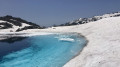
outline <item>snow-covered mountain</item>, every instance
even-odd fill
[[[38,25],[31,22],[29,22],[20,18],[14,17],[7,15],[8,16],[0,17],[0,30],[8,30],[10,32],[15,32],[29,29],[39,29],[43,28]]]
[[[6,16],[0,17],[0,32],[16,32],[30,29],[41,29],[44,27],[41,27],[38,25],[31,22],[29,22],[20,18],[14,17],[8,15]],[[114,13],[110,13],[99,16],[94,16],[91,18],[80,18],[76,20],[74,20],[70,22],[63,24],[57,26],[66,26],[77,25],[86,23],[91,22],[92,22],[105,18],[113,17],[117,17],[120,16],[120,12],[116,12]]]
[[[99,16],[94,16],[91,18],[80,18],[76,20],[74,20],[70,22],[63,24],[59,25],[62,26],[68,26],[75,25],[82,24],[95,21],[105,18],[113,17],[117,17],[120,16],[120,12],[116,12],[114,13],[110,13]]]

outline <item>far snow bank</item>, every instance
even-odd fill
[[[28,37],[40,35],[46,35],[55,34],[53,33],[40,32],[30,32],[32,33],[28,32],[0,32],[0,40],[4,40],[12,37]]]

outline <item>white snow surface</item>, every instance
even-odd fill
[[[1,36],[5,35],[8,36],[6,35],[10,36],[8,35],[15,36],[20,36],[24,37],[28,36],[26,37],[31,36],[44,35],[56,34],[54,33],[52,33],[48,32],[50,33],[46,32],[48,33],[44,32],[30,32],[32,33],[28,32],[0,32],[0,36],[3,35]]]
[[[84,48],[79,55],[74,58],[68,62],[68,63],[63,66],[66,67],[120,67],[120,17],[112,17],[110,18],[106,18],[93,22],[85,24],[72,26],[68,26],[58,27],[50,28],[42,30],[38,30],[38,32],[44,31],[49,32],[73,32],[80,33],[87,38],[88,42],[89,41],[86,47],[84,47]]]

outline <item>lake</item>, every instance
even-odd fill
[[[0,67],[61,67],[69,61],[74,57],[79,54],[82,49],[86,44],[87,42],[85,38],[76,34],[52,34],[48,35],[40,35],[28,37],[14,37],[6,40],[0,41]]]

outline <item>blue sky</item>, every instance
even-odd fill
[[[59,24],[66,23],[66,22],[80,18],[87,17],[91,17],[95,15],[99,15],[107,13],[115,12],[120,11],[120,0],[1,0],[0,3],[0,16],[11,15],[16,17],[20,17],[28,21],[29,21],[33,22],[42,26],[50,26],[54,24]]]

